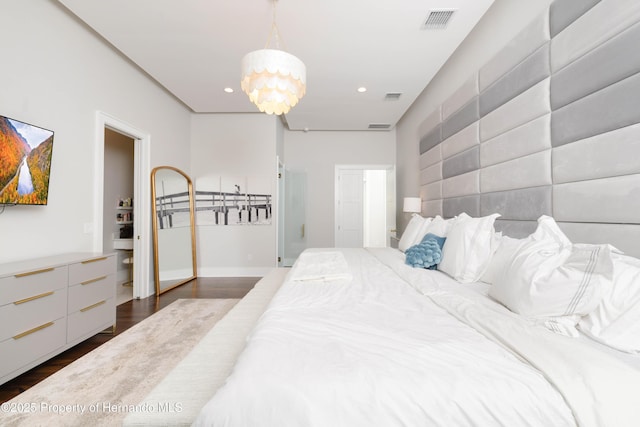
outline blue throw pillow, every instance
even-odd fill
[[[437,265],[441,260],[442,256],[442,247],[446,239],[429,233],[424,237],[420,243],[409,248],[405,252],[406,257],[405,260],[406,264],[416,268],[435,269]]]
[[[436,240],[437,243],[440,248],[441,251],[443,247],[446,237],[441,237],[431,233],[427,233],[423,238],[422,241],[429,240],[427,239],[432,239]]]

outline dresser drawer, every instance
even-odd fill
[[[67,287],[68,272],[67,265],[54,268],[47,268],[39,269],[17,273],[13,275],[0,278],[0,306],[18,301],[45,293],[50,291]]]
[[[107,276],[100,276],[95,279],[82,282],[69,288],[68,305],[68,312],[72,313],[98,302],[104,300],[110,299],[115,297],[116,287],[115,275],[111,274]]]
[[[112,274],[116,269],[116,260],[114,254],[110,256],[101,256],[93,258],[89,258],[81,262],[73,263],[69,265],[69,284],[70,286]]]
[[[102,300],[68,315],[67,336],[67,342],[71,343],[79,338],[85,338],[93,332],[97,334],[101,330],[115,324],[115,301],[113,297],[109,299]]]
[[[2,358],[2,362],[0,365],[0,377],[7,375],[36,360],[48,354],[61,348],[65,345],[66,331],[66,318],[61,318],[50,323],[48,322],[37,326],[41,327],[30,331],[24,331],[24,335],[6,339],[0,343],[0,354]]]
[[[14,303],[7,304],[0,307],[0,341],[2,341],[43,324],[66,316],[67,312],[67,289],[63,288],[55,291],[51,291]]]

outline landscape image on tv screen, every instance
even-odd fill
[[[47,204],[54,132],[0,115],[0,204],[18,204],[41,205]]]

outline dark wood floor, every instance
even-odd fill
[[[249,292],[260,278],[256,277],[244,277],[240,278],[198,278],[186,284],[164,293],[158,298],[154,296],[139,300],[134,300],[117,306],[117,319],[115,334],[108,333],[101,333],[79,344],[0,386],[0,403],[6,402],[87,353],[176,300],[182,298],[242,298]]]

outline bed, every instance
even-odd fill
[[[583,255],[584,249],[612,249],[607,245],[578,245],[567,241],[550,217],[541,218],[537,232],[525,239],[504,238],[492,228],[496,216],[472,218],[464,214],[449,220],[414,217],[421,227],[404,251],[388,248],[334,249],[311,249],[304,252],[290,271],[279,271],[279,277],[268,279],[273,298],[263,304],[239,347],[237,361],[227,364],[225,375],[196,399],[189,397],[199,385],[187,382],[179,371],[168,376],[187,385],[172,396],[176,382],[166,382],[147,399],[199,402],[182,414],[180,424],[210,426],[329,426],[522,425],[586,426],[635,425],[640,417],[640,358],[630,347],[621,352],[622,339],[609,346],[587,335],[578,321],[571,327],[556,316],[517,314],[496,299],[496,262],[504,277],[518,255],[544,242],[554,245],[557,254],[568,248]],[[618,265],[617,278],[629,282],[627,301],[640,298],[640,260],[604,250],[596,258],[600,265],[589,256],[582,271],[579,257],[565,251],[557,268],[573,268],[587,273],[578,282],[581,295],[585,296],[584,277],[591,277],[590,286],[612,286],[604,271]],[[412,247],[436,233],[446,235],[435,270],[406,264]],[[196,371],[216,370],[216,360],[203,354]],[[153,424],[148,415],[131,414],[125,425]],[[612,301],[612,295],[598,294],[591,314]],[[623,314],[629,317],[640,310],[637,300]],[[571,271],[561,270],[564,280],[571,282]],[[164,413],[162,424],[172,424]],[[575,304],[577,313],[587,306]],[[638,339],[626,339],[633,347]],[[541,299],[546,309],[550,301]],[[412,226],[404,234],[412,235]]]

